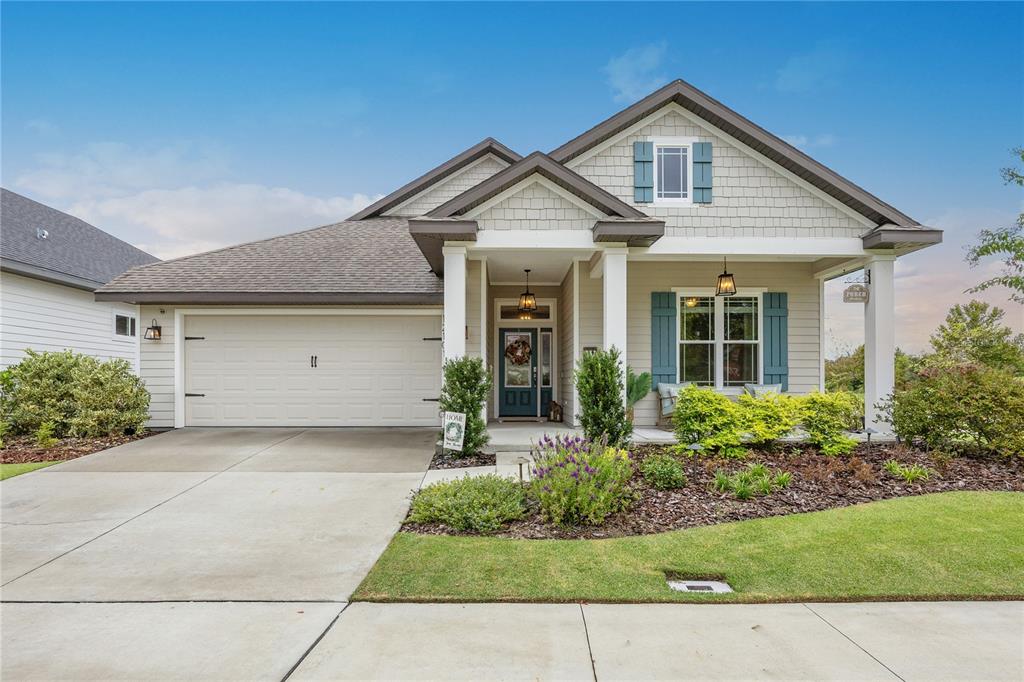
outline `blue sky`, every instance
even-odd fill
[[[3,185],[79,216],[165,258],[334,221],[490,134],[522,153],[552,149],[674,77],[681,77],[923,222],[947,229],[947,244],[900,262],[900,344],[917,351],[950,302],[967,299],[960,292],[982,276],[961,264],[964,245],[980,227],[1009,224],[1022,207],[1022,194],[1001,184],[997,170],[1010,162],[1009,148],[1024,144],[1024,5],[983,3],[829,4],[250,4],[2,3]],[[830,287],[829,322],[834,347],[859,343],[860,309],[834,301],[840,282]],[[1020,306],[1008,313],[1017,326],[1024,326]],[[1002,304],[1007,297],[996,291],[988,299]]]

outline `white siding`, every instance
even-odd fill
[[[127,359],[138,372],[138,337],[144,333],[147,320],[139,315],[137,306],[116,303],[96,302],[91,292],[4,272],[0,276],[0,368],[20,362],[28,348],[38,351],[60,351],[69,349],[105,360],[120,358]],[[117,337],[114,333],[114,311],[136,317],[137,337]]]
[[[809,263],[757,263],[739,262],[730,264],[730,270],[735,275],[738,287],[764,288],[770,292],[788,292],[788,311],[789,390],[793,393],[806,393],[818,389],[820,369],[820,315],[818,282],[812,275],[813,265]],[[676,287],[713,287],[721,268],[717,263],[691,262],[653,262],[629,261],[628,266],[627,310],[629,330],[627,344],[628,363],[637,373],[651,370],[651,293],[655,291],[669,291]],[[635,406],[635,417],[637,425],[653,425],[657,419],[657,407],[653,392]],[[592,315],[601,316],[599,307]]]
[[[385,213],[385,215],[406,216],[421,216],[440,205],[482,182],[508,166],[506,162],[490,154],[479,161],[466,167],[457,173],[429,187],[418,194],[405,203]]]
[[[786,238],[823,237],[856,237],[867,231],[865,225],[815,192],[808,189],[719,136],[713,129],[700,126],[670,107],[665,109],[663,115],[592,156],[582,155],[582,161],[572,160],[567,165],[581,175],[651,216],[666,219],[666,235],[690,237],[772,237]],[[648,203],[636,204],[633,200],[633,142],[646,140],[652,137],[687,137],[713,143],[713,203],[684,206],[667,206]]]
[[[509,196],[479,213],[467,215],[477,220],[479,229],[510,230],[591,230],[596,218],[577,204],[564,197],[540,182],[534,182],[524,186]]]
[[[174,428],[174,309],[169,307],[151,306],[142,306],[141,315],[144,320],[156,319],[161,328],[161,341],[143,341],[141,348],[141,368],[140,375],[150,393],[150,420],[147,425],[152,428]]]
[[[579,317],[581,354],[583,348],[592,347],[600,349],[603,345],[603,279],[590,277],[590,264],[586,262],[580,262],[579,269],[579,300],[580,312]],[[627,339],[627,345],[631,342]],[[631,305],[631,300],[627,299]]]

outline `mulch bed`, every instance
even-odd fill
[[[705,459],[696,470],[686,461],[688,485],[682,489],[662,491],[649,486],[639,473],[635,473],[630,483],[637,497],[629,510],[611,516],[603,526],[563,529],[544,523],[535,511],[506,527],[498,536],[532,539],[557,538],[605,538],[648,534],[733,521],[830,509],[883,499],[957,490],[1024,491],[1024,458],[939,458],[915,448],[899,444],[874,444],[870,450],[862,443],[851,456],[830,458],[804,446],[782,446],[774,451],[756,451],[744,460]],[[788,486],[772,494],[743,501],[713,490],[711,484],[716,470],[738,471],[755,462],[762,462],[774,471],[789,471],[793,478]],[[920,464],[931,470],[930,478],[909,484],[885,471],[882,463],[893,458],[905,465]],[[443,524],[406,524],[405,530],[428,534],[459,534]],[[650,454],[673,451],[669,445],[639,445],[630,450],[637,463]]]
[[[492,466],[496,466],[496,455],[493,453],[479,453],[467,456],[460,456],[456,453],[451,452],[449,453],[435,453],[428,469],[446,469],[470,467]]]
[[[69,438],[60,440],[58,444],[49,448],[40,448],[35,443],[35,438],[31,436],[4,437],[4,447],[0,449],[0,462],[6,464],[51,461],[66,461],[153,435],[153,431],[146,431],[140,434],[132,435],[108,436],[93,438]]]

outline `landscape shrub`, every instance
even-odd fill
[[[726,396],[713,390],[690,385],[680,390],[673,414],[673,423],[675,435],[682,448],[691,443],[699,443],[705,452],[712,452],[727,456],[743,456],[746,452],[742,445],[742,420],[738,406]]]
[[[580,411],[580,421],[585,437],[593,442],[603,441],[613,447],[619,447],[628,443],[633,427],[632,423],[627,419],[624,402],[624,376],[619,350],[613,347],[609,351],[599,350],[584,353],[578,362],[575,374],[575,379]]]
[[[652,390],[651,385],[652,377],[649,372],[643,372],[638,375],[633,372],[632,368],[627,366],[626,377],[626,391],[627,417],[631,423],[634,421],[633,409],[636,403],[643,399]]]
[[[55,427],[55,423],[51,421],[47,421],[40,424],[34,435],[36,445],[41,448],[48,448],[58,444],[58,439],[54,437]]]
[[[974,364],[963,364],[942,368],[934,367],[923,369],[918,380],[909,390],[897,392],[881,404],[882,410],[898,436],[908,441],[919,440],[933,450],[957,454],[973,452],[997,454],[1008,456],[1024,456],[1024,382],[1007,371]]]
[[[634,495],[627,485],[633,471],[628,452],[608,445],[603,441],[591,441],[584,438],[568,436],[551,437],[545,436],[534,452],[534,465],[531,470],[530,493],[538,503],[542,516],[549,522],[564,526],[601,524],[610,514],[626,509],[632,501]]]
[[[913,483],[920,479],[929,480],[931,472],[921,464],[903,465],[894,459],[889,459],[883,465],[884,469],[892,475],[898,478],[902,478],[907,483]]]
[[[128,362],[122,359],[103,362],[89,356],[70,352],[36,352],[28,349],[26,358],[0,373],[0,417],[13,434],[35,434],[45,422],[49,424],[51,438],[62,438],[70,435],[88,437],[141,431],[147,418],[150,397],[142,382],[133,372]]]
[[[656,488],[664,490],[682,488],[688,483],[683,466],[679,460],[667,454],[655,454],[645,458],[639,467],[644,479]]]
[[[818,447],[823,454],[830,456],[849,454],[856,445],[856,440],[848,436],[844,432],[858,427],[862,411],[862,400],[856,394],[839,391],[830,393],[813,392],[799,399],[800,418],[810,443]]]
[[[742,430],[746,433],[750,444],[757,447],[771,447],[774,442],[790,433],[799,424],[800,418],[798,401],[789,395],[769,393],[757,398],[746,394],[739,395],[738,405]]]
[[[454,452],[457,456],[468,456],[476,453],[490,441],[486,423],[483,418],[483,407],[490,394],[492,383],[491,375],[480,358],[463,357],[449,360],[443,366],[443,385],[439,403],[440,411],[464,413],[466,418],[462,452]]]
[[[521,518],[525,512],[526,492],[522,484],[514,479],[489,474],[484,476],[470,477],[435,483],[422,489],[414,496],[408,521],[418,523],[442,523],[456,530],[487,534],[495,533],[507,522]]]
[[[791,481],[791,474],[787,472],[772,473],[763,463],[755,463],[750,465],[744,470],[731,474],[721,470],[716,471],[713,481],[712,487],[719,492],[726,493],[732,493],[737,499],[744,500],[757,496],[768,495],[775,491],[788,486]]]

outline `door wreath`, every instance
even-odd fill
[[[531,347],[528,338],[524,336],[520,336],[507,344],[505,350],[505,358],[514,365],[524,365],[530,363],[531,351]]]

